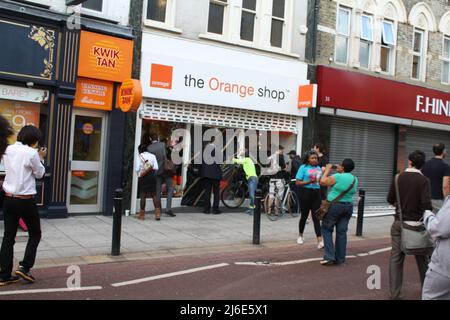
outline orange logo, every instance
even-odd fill
[[[316,84],[312,84],[310,85],[303,85],[299,87],[299,89],[298,108],[307,108],[316,107],[317,86]]]
[[[173,68],[174,67],[170,66],[156,64],[152,64],[151,69],[151,73],[150,86],[152,87],[172,90]]]

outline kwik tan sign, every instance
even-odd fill
[[[117,82],[121,82],[125,79],[131,76],[133,41],[86,31],[81,31],[80,49],[79,58],[78,75],[83,77]]]
[[[442,124],[450,124],[450,93],[431,89],[419,86],[367,75],[361,73],[319,66],[317,75],[318,85],[318,105],[321,106],[396,117]]]

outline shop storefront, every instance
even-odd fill
[[[360,178],[361,188],[366,190],[366,206],[386,206],[386,195],[394,174],[404,169],[407,164],[407,155],[417,149],[425,152],[428,158],[433,156],[432,145],[441,141],[450,147],[450,93],[362,74],[320,66],[317,73],[318,87],[318,104],[320,108],[319,129],[329,133],[327,144],[330,152],[330,161],[337,163],[348,157],[353,159],[356,164],[355,174]],[[322,119],[326,123],[328,127],[320,124]]]
[[[195,144],[203,139],[203,135],[207,129],[214,128],[222,132],[224,145],[236,145],[236,148],[249,147],[250,140],[245,138],[245,132],[251,130],[258,136],[268,132],[277,136],[277,142],[284,146],[286,153],[292,149],[301,150],[303,121],[303,117],[307,116],[307,109],[300,104],[299,87],[308,84],[307,75],[307,65],[297,61],[277,59],[184,40],[143,33],[141,78],[143,90],[143,102],[138,112],[135,147],[139,145],[143,136],[147,133],[156,133],[161,141],[166,141],[168,146],[175,146],[183,141],[182,164],[175,179],[175,195],[174,206],[179,205],[183,190],[186,184],[187,166],[193,162]],[[242,129],[238,135],[227,140],[227,130]],[[137,177],[133,175],[133,199],[137,199]],[[184,129],[181,137],[173,138],[172,133],[177,129]],[[131,212],[135,212],[136,202],[132,202]],[[270,144],[270,139],[256,142]]]
[[[104,195],[113,195],[113,190],[121,185],[121,175],[123,148],[123,133],[124,129],[123,112],[116,106],[117,94],[120,84],[131,76],[133,41],[82,30],[80,37],[80,43],[78,73],[75,98],[71,117],[68,178],[67,205],[69,213],[93,213],[104,212],[111,199]]]
[[[64,137],[59,134],[64,121],[64,115],[69,109],[75,90],[75,79],[76,61],[71,60],[77,52],[78,31],[65,29],[57,21],[63,17],[57,14],[49,14],[50,19],[33,14],[35,10],[17,13],[13,5],[7,8],[0,8],[0,32],[2,40],[2,49],[0,53],[0,113],[9,120],[16,134],[11,139],[10,143],[14,143],[18,132],[26,125],[32,124],[40,129],[43,135],[40,145],[48,147],[48,155],[45,161],[46,171],[45,177],[36,184],[38,193],[36,198],[41,215],[50,218],[63,217],[66,213],[61,206],[57,184],[60,180],[62,171],[59,162],[59,156],[60,146],[64,144]],[[4,168],[0,163],[0,181],[4,176]]]

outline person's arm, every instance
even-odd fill
[[[243,164],[245,162],[245,158],[233,158],[232,160],[234,164]]]
[[[432,210],[431,195],[431,188],[429,179],[425,177],[424,181],[422,185],[421,192],[421,206],[423,211],[428,210]]]
[[[323,186],[332,186],[336,184],[336,180],[335,180],[334,176],[330,176],[329,178],[329,174],[332,168],[332,166],[331,164],[327,164],[323,173],[322,177],[320,181],[320,185]]]
[[[437,215],[429,210],[425,211],[424,216],[424,224],[430,235],[434,240],[439,239],[443,239],[450,238],[450,202],[447,201]]]
[[[300,167],[296,176],[296,185],[299,186],[304,186],[312,183],[314,181],[306,181],[304,180],[303,167]]]
[[[446,169],[444,173],[442,191],[443,189],[444,200],[449,194],[450,196],[450,166],[447,165]]]
[[[40,150],[39,152],[35,152],[32,157],[31,160],[31,167],[33,174],[33,176],[37,179],[42,179],[45,173],[45,168],[42,162],[43,162],[46,154],[46,150],[45,152]]]
[[[394,205],[396,201],[395,181],[395,178],[391,183],[387,197],[387,202],[392,205]]]

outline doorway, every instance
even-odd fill
[[[72,119],[71,139],[69,159],[70,158],[68,192],[68,213],[84,213],[89,212],[96,213],[101,212],[102,208],[103,191],[104,169],[103,167],[106,130],[105,123],[106,114],[99,112],[74,109]]]

